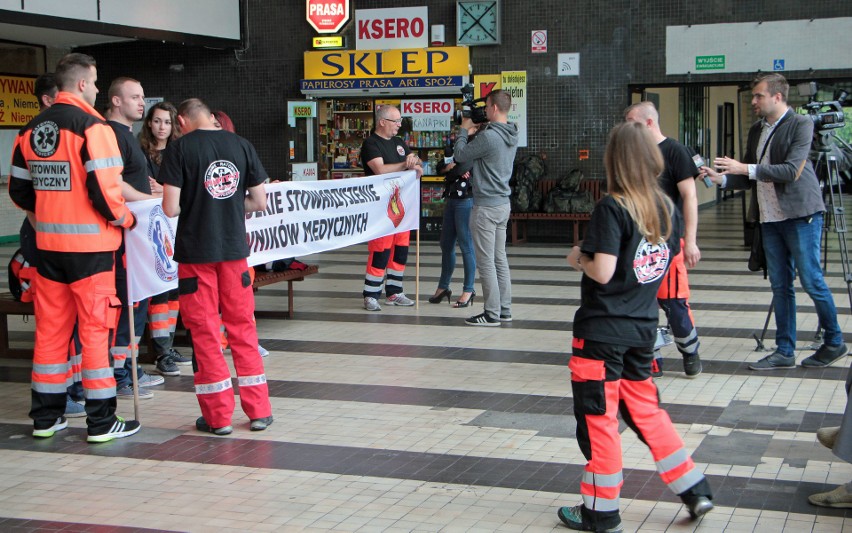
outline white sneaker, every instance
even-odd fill
[[[364,297],[364,309],[370,311],[381,311],[381,308],[376,298],[370,297]]]
[[[405,306],[414,306],[415,302],[409,298],[403,293],[399,293],[387,297],[386,302],[388,305]]]

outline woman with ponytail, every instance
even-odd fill
[[[658,320],[657,291],[671,260],[679,249],[682,221],[668,196],[659,188],[658,177],[663,169],[663,157],[646,127],[640,124],[625,123],[613,128],[604,154],[609,195],[601,200],[595,208],[584,241],[573,249],[567,258],[570,266],[583,273],[581,284],[581,304],[574,317],[572,352],[570,362],[577,440],[587,461],[580,488],[583,503],[573,507],[560,507],[557,515],[568,528],[584,531],[621,532],[623,528],[619,513],[619,493],[623,483],[621,445],[617,415],[620,410],[624,422],[650,447],[660,477],[681,498],[694,520],[713,508],[710,488],[702,472],[696,468],[666,412],[660,408],[657,389],[651,377],[651,364]]]

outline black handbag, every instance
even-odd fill
[[[754,235],[752,241],[748,263],[748,268],[750,271],[757,272],[763,270],[765,279],[767,276],[767,265],[766,258],[762,242],[762,232],[760,223],[756,223],[754,229]]]

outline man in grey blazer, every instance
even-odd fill
[[[763,371],[795,367],[796,331],[796,310],[794,279],[797,270],[802,286],[814,302],[820,325],[824,330],[823,343],[816,352],[802,361],[804,367],[824,367],[842,358],[847,352],[837,318],[837,313],[833,297],[824,279],[820,262],[821,235],[825,208],[818,181],[808,157],[813,138],[813,123],[809,117],[797,114],[787,103],[789,85],[782,75],[775,73],[762,73],[752,83],[752,107],[761,118],[750,130],[743,164],[726,156],[714,160],[715,170],[704,166],[701,173],[722,187],[738,189],[752,188],[749,219],[760,221],[769,277],[773,294],[776,328],[776,351],[748,366],[752,370]]]

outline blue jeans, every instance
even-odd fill
[[[472,198],[465,199],[447,199],[443,217],[443,222],[440,240],[440,244],[442,252],[442,268],[438,288],[443,289],[449,289],[456,262],[456,243],[457,241],[462,253],[464,272],[463,292],[470,292],[474,291],[474,284],[476,268],[476,263],[469,223],[473,202]]]
[[[802,287],[814,302],[820,326],[824,331],[824,345],[835,346],[842,344],[843,338],[837,318],[837,313],[833,297],[824,279],[820,259],[821,237],[823,226],[823,213],[817,213],[812,216],[778,222],[762,223],[761,228],[773,298],[776,326],[776,336],[777,352],[787,356],[794,356],[796,340],[796,307],[794,281],[797,270]]]

